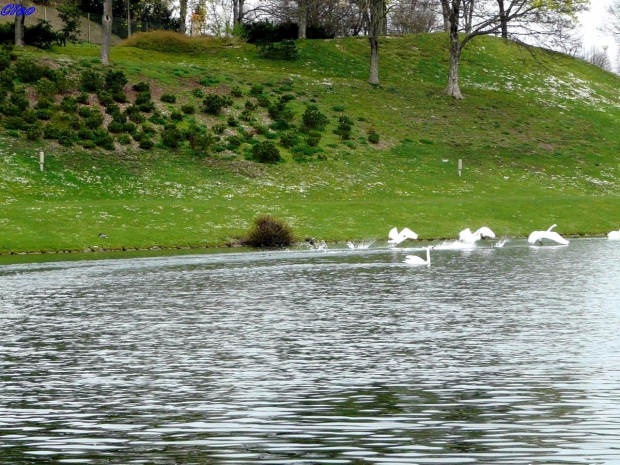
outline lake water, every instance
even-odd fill
[[[344,250],[243,253],[0,266],[0,464],[88,463],[211,464],[263,463],[276,464],[620,464],[620,243],[599,239],[573,240],[568,247],[531,247],[517,240],[500,249],[484,245],[473,250],[433,250],[431,267],[411,267],[402,263],[406,252],[377,247],[361,251]]]

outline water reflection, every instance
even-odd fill
[[[432,267],[412,268],[401,263],[408,251],[367,250],[241,254],[85,262],[10,265],[0,268],[0,463],[145,463],[422,464],[426,463],[561,464],[610,464],[620,458],[620,371],[618,327],[620,320],[620,247],[604,240],[578,240],[563,248],[536,248],[513,242],[502,248],[435,251]]]

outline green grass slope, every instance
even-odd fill
[[[271,166],[248,160],[249,143],[205,156],[193,152],[187,144],[172,150],[159,145],[149,151],[117,144],[114,152],[61,146],[47,140],[35,142],[5,134],[0,138],[0,252],[210,246],[232,242],[243,235],[256,215],[266,213],[289,220],[300,240],[306,237],[328,240],[384,239],[392,226],[412,228],[422,239],[456,237],[461,229],[489,226],[500,236],[522,236],[557,222],[560,234],[598,235],[620,227],[620,131],[620,79],[581,61],[538,50],[532,52],[494,38],[477,39],[464,51],[462,69],[463,102],[444,96],[448,59],[444,34],[389,37],[381,40],[381,87],[367,85],[368,42],[362,38],[298,41],[299,60],[291,62],[262,59],[251,45],[213,41],[212,46],[179,46],[183,52],[163,53],[150,49],[149,40],[112,48],[112,67],[125,71],[131,83],[149,81],[156,105],[165,113],[184,104],[201,105],[193,91],[227,94],[236,85],[246,94],[254,84],[261,84],[273,99],[284,92],[293,94],[294,123],[299,124],[305,105],[314,104],[330,119],[316,155],[298,156],[280,146],[284,161]],[[20,53],[73,71],[96,65],[99,48],[85,43],[45,53],[32,49]],[[246,95],[216,118],[199,113],[185,118],[180,127],[192,124],[215,125],[241,113]],[[342,114],[354,120],[352,140],[343,141],[333,132]],[[47,152],[46,172],[38,171],[38,150]],[[177,95],[175,106],[158,101],[163,92]],[[369,130],[381,136],[377,146],[366,141]],[[457,159],[464,160],[463,177],[457,175]]]

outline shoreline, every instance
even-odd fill
[[[0,252],[0,264],[10,264],[11,258],[26,257],[45,257],[54,258],[83,256],[97,259],[112,255],[117,255],[121,258],[133,258],[134,253],[137,257],[153,253],[157,255],[171,255],[176,252],[181,254],[194,252],[201,253],[227,253],[233,250],[244,250],[248,252],[258,252],[266,250],[283,250],[287,248],[269,248],[259,249],[231,243],[224,243],[212,246],[157,246],[141,248],[137,247],[103,248],[96,247],[84,249],[70,249],[56,250],[4,251]],[[591,235],[563,234],[564,237],[571,239],[590,239],[605,238],[607,234],[601,233]],[[442,241],[458,241],[458,238],[440,237],[436,238],[426,238],[413,243],[424,243]],[[507,239],[512,240],[526,239],[528,236],[503,236],[495,240]],[[328,246],[346,244],[349,240],[325,241]],[[292,245],[300,247],[308,244],[308,241],[300,241]],[[373,242],[387,242],[387,240],[373,240]],[[369,241],[365,240],[351,240],[351,242]]]

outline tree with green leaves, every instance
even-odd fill
[[[81,13],[76,2],[72,0],[57,6],[58,17],[63,21],[63,26],[60,31],[57,32],[57,41],[59,45],[66,46],[66,42],[77,42],[78,40],[80,17],[81,19]]]

